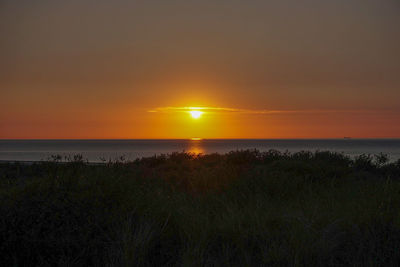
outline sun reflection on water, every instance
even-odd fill
[[[189,142],[187,151],[188,153],[192,153],[197,155],[200,154],[204,154],[205,152],[203,147],[202,146],[202,138],[194,137],[196,138],[191,138]]]

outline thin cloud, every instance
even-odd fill
[[[173,113],[188,112],[194,110],[200,110],[204,112],[213,113],[229,113],[252,114],[267,114],[265,115],[272,114],[314,114],[337,113],[368,113],[381,112],[383,111],[365,110],[279,110],[257,109],[246,109],[223,107],[173,107],[158,107],[147,111],[149,112],[156,113]]]

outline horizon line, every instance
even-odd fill
[[[319,137],[313,138],[309,137],[303,138],[200,138],[195,141],[208,140],[366,140],[389,139],[400,139],[400,137],[349,137],[343,136],[345,137]],[[127,140],[125,141],[134,140],[172,140],[170,141],[177,140],[193,140],[193,137],[189,138],[0,138],[0,141],[42,141],[40,140],[47,141],[52,140],[56,141],[60,141],[64,140],[67,141],[71,140],[72,141],[77,140],[75,141],[96,140],[103,141],[111,140],[109,141],[116,140]]]

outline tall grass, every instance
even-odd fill
[[[15,163],[0,163],[0,260],[3,266],[378,266],[398,266],[400,261],[400,161],[389,163],[384,155],[373,156],[363,155],[353,159],[333,152],[319,152],[281,153],[277,151],[261,152],[253,149],[222,154],[199,155],[180,153],[143,158],[132,162],[117,161],[94,165],[88,163],[81,157],[70,158],[68,162],[60,162],[61,158],[55,156],[52,161],[27,165]]]

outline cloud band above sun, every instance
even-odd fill
[[[150,110],[147,112],[164,113],[189,112],[196,110],[196,111],[200,111],[210,113],[232,113],[253,114],[264,114],[285,113],[293,113],[298,111],[280,110],[263,110],[241,109],[236,108],[220,107],[206,107],[202,106],[204,107],[158,107]]]
[[[377,111],[371,110],[279,110],[257,109],[243,109],[239,108],[219,107],[174,107],[170,106],[168,107],[159,107],[148,110],[148,112],[157,113],[178,113],[182,112],[184,113],[196,111],[211,113],[229,113],[252,114],[271,114],[269,115],[278,114],[310,114],[333,113],[373,113]]]

